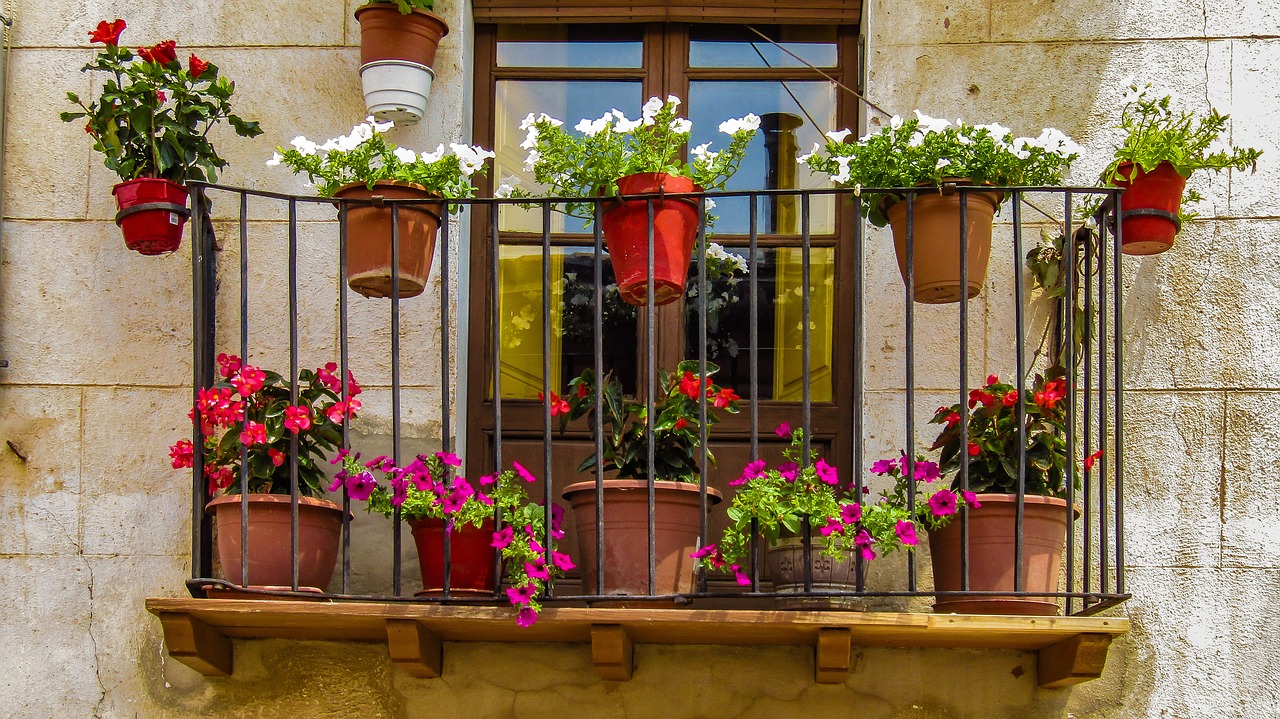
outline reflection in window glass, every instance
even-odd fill
[[[705,310],[707,334],[707,359],[722,368],[716,382],[733,388],[745,399],[750,397],[750,277],[747,248],[722,248],[712,242],[707,253],[706,292],[699,291],[697,261],[693,263],[686,293],[686,357],[699,358],[702,345],[700,341],[701,317]],[[759,387],[760,399],[795,401],[803,400],[803,281],[801,248],[758,249],[754,270],[757,274]],[[811,397],[814,402],[832,401],[832,336],[834,329],[834,249],[812,247],[810,262],[810,363]]]
[[[796,81],[695,81],[690,83],[689,117],[694,125],[691,146],[711,141],[713,150],[725,146],[728,137],[718,131],[718,125],[725,119],[754,113],[762,117],[761,131],[752,142],[738,172],[728,181],[726,189],[737,190],[824,188],[830,185],[825,175],[816,175],[796,161],[797,155],[810,150],[836,122],[836,91],[826,82]],[[758,230],[762,233],[798,235],[801,229],[799,197],[782,197],[760,199],[758,209]],[[728,234],[746,234],[749,230],[749,211],[748,198],[717,199],[715,231]],[[810,199],[810,232],[815,235],[834,233],[835,197],[815,196]]]
[[[641,66],[643,53],[642,25],[573,25],[537,24],[533,25],[503,25],[498,28],[496,59],[500,67],[515,67],[637,68]]]
[[[752,68],[805,67],[801,61],[747,29],[737,26],[703,25],[692,25],[690,32],[690,67],[747,67]],[[760,27],[761,32],[809,64],[818,67],[835,67],[839,61],[835,26],[791,26],[787,27]]]

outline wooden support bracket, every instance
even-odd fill
[[[851,660],[852,634],[848,628],[823,627],[819,629],[815,652],[815,682],[822,684],[843,684],[849,675]]]
[[[614,624],[592,624],[591,629],[592,661],[601,679],[615,681],[625,681],[632,679],[633,667],[633,640],[623,626]]]
[[[421,678],[439,678],[442,674],[443,649],[440,638],[416,620],[389,618],[386,622],[386,631],[389,653],[393,665],[404,670],[410,675]]]
[[[208,677],[229,677],[232,672],[232,644],[226,636],[190,614],[165,612],[159,614],[162,625],[165,642],[170,656]]]
[[[1038,683],[1041,688],[1061,688],[1099,678],[1104,668],[1108,650],[1113,638],[1111,634],[1094,634],[1084,633],[1069,638],[1038,651]]]

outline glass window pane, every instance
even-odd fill
[[[529,113],[545,113],[563,121],[571,128],[581,118],[596,118],[615,108],[632,117],[638,117],[643,101],[640,82],[631,81],[563,80],[534,81],[501,80],[497,83],[495,117],[495,183],[507,182],[536,193],[545,189],[534,181],[533,173],[523,168],[528,151],[520,147],[527,134],[518,126]],[[541,232],[541,211],[505,206],[500,210],[500,226],[503,231]],[[586,222],[557,213],[553,215],[552,232],[590,232]]]
[[[566,388],[570,379],[593,367],[596,326],[594,280],[594,249],[590,247],[554,247],[550,257],[552,281],[550,318],[544,317],[542,286],[542,248],[501,246],[499,261],[499,320],[501,324],[501,379],[504,398],[534,399],[543,388],[544,355],[543,338],[544,324],[549,320],[551,333],[550,372],[552,387],[560,392]],[[621,301],[607,255],[602,255],[603,303],[601,327],[605,372],[614,371],[629,394],[636,391],[636,363],[637,309]]]
[[[797,155],[808,152],[814,144],[823,140],[823,133],[835,128],[836,108],[835,90],[828,82],[792,81],[696,81],[690,83],[689,116],[694,125],[691,146],[711,141],[713,150],[723,149],[728,138],[717,130],[723,120],[755,113],[762,118],[761,131],[753,141],[738,171],[727,183],[727,189],[744,190],[828,187],[828,177],[811,172],[796,161]],[[800,199],[793,197],[761,198],[758,209],[758,229],[760,233],[800,234]],[[717,201],[715,232],[731,234],[745,234],[749,231],[748,198],[727,198]],[[834,233],[835,197],[817,196],[810,200],[810,232],[816,235]]]
[[[760,399],[794,401],[803,400],[803,294],[802,254],[800,248],[759,249],[754,269],[757,274],[759,387]],[[711,242],[707,256],[706,326],[707,330],[707,358],[721,367],[716,383],[733,387],[740,396],[750,398],[750,279],[747,248],[722,248]],[[811,397],[814,402],[832,401],[832,335],[834,327],[834,294],[835,254],[833,248],[812,248],[810,263],[810,363]],[[698,262],[693,264],[686,290],[686,357],[700,357],[700,332],[704,305],[698,283]]]
[[[747,29],[740,27],[694,24],[690,31],[690,67],[747,67],[754,68],[805,67],[804,63]],[[758,28],[767,36],[811,65],[818,67],[835,67],[838,63],[835,26],[789,26]]]
[[[537,24],[533,25],[501,25],[498,30],[496,59],[499,66],[508,67],[640,68],[643,55],[642,27],[638,25],[574,25]]]

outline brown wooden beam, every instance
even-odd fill
[[[819,630],[815,651],[815,682],[822,684],[841,684],[846,681],[850,670],[851,660],[852,634],[850,629],[825,627]]]
[[[591,625],[592,661],[600,678],[612,681],[625,681],[632,679],[633,667],[633,640],[622,625]]]
[[[1061,688],[1099,678],[1104,668],[1112,636],[1107,634],[1080,634],[1038,651],[1038,683],[1041,688]]]
[[[392,618],[386,620],[386,630],[389,653],[393,665],[404,670],[412,676],[423,678],[439,678],[442,674],[443,649],[440,638],[417,620]]]
[[[226,636],[190,614],[165,612],[159,614],[169,655],[208,677],[229,677],[233,667],[231,642]]]

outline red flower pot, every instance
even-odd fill
[[[254,588],[287,589],[292,586],[291,534],[292,530],[291,498],[287,495],[248,494],[248,579]],[[322,592],[328,586],[336,565],[342,528],[342,508],[332,502],[300,496],[298,506],[299,529],[298,552],[298,581],[300,590]],[[244,585],[241,573],[241,495],[221,496],[209,502],[205,509],[215,516],[218,554],[224,577],[233,584]]]
[[[190,214],[186,207],[188,192],[184,187],[164,179],[140,178],[115,185],[112,191],[115,196],[119,210],[115,219],[124,236],[127,247],[144,255],[159,255],[174,252],[179,248],[186,220]]]
[[[646,305],[648,288],[648,209],[646,200],[625,200],[626,196],[639,194],[700,192],[702,188],[694,184],[691,179],[659,173],[641,173],[618,179],[619,201],[608,209],[602,216],[602,230],[622,299],[633,305]],[[691,198],[653,199],[654,219],[654,245],[653,292],[655,305],[666,305],[682,296],[698,227],[698,204]]]
[[[491,545],[495,528],[492,520],[487,520],[478,528],[469,524],[456,524],[450,533],[450,593],[461,595],[488,595],[493,593],[495,586],[494,549]],[[420,596],[440,595],[443,591],[444,523],[441,519],[417,518],[408,521],[417,549],[424,589],[416,594]]]
[[[1122,252],[1131,255],[1151,255],[1166,251],[1172,246],[1176,233],[1181,229],[1178,215],[1187,177],[1180,176],[1169,162],[1162,162],[1150,173],[1131,163],[1121,163],[1119,173],[1127,179],[1111,180],[1114,186],[1128,188],[1121,198]]]

